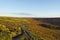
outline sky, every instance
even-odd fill
[[[60,0],[0,0],[0,16],[16,16],[20,17],[25,16],[30,17],[28,16],[33,17],[60,17]]]

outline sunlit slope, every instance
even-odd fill
[[[29,20],[28,18],[27,23],[29,26],[29,31],[31,31],[33,33],[37,34],[46,40],[60,40],[60,31],[59,30],[55,30],[47,28],[45,28],[39,25],[39,23],[42,24],[40,22],[30,19]],[[37,22],[38,22],[38,23],[37,24]]]
[[[43,27],[39,25],[40,23],[41,25],[42,21],[38,21],[34,20],[31,18],[14,18],[10,17],[12,18],[4,17],[0,17],[0,22],[11,22],[13,25],[16,25],[12,27],[9,23],[9,26],[7,25],[8,28],[15,28],[15,26],[20,26],[18,25],[22,23],[22,22],[26,24],[28,28],[27,30],[30,32],[39,36],[43,39],[46,40],[60,40],[60,31],[58,30],[51,29]],[[5,23],[0,23],[6,25],[6,23],[4,24]],[[14,23],[15,24],[13,24],[13,23]]]

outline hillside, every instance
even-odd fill
[[[60,27],[60,18],[37,18],[34,20],[41,20],[41,21],[50,23],[55,25],[59,25]]]
[[[0,17],[0,26],[1,24],[0,29],[0,40],[6,40],[6,38],[9,38],[7,40],[19,40],[17,39],[22,40],[60,40],[60,30],[57,30],[55,27],[56,26],[49,23],[46,23],[40,20],[37,20],[39,21],[32,19],[34,18],[20,18],[6,17]],[[53,27],[49,26],[47,26],[52,28],[43,27],[41,24],[48,24],[53,26]],[[7,33],[7,34],[6,35],[6,33]]]

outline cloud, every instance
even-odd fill
[[[33,14],[25,13],[13,13],[11,14],[18,15],[22,15],[31,16]]]

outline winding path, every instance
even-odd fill
[[[25,35],[29,36],[26,38],[29,40],[35,40],[35,38],[25,29],[21,26],[21,31],[22,33],[12,38],[14,40],[19,40],[20,38],[25,36]]]

